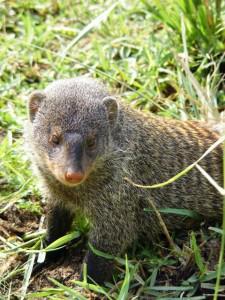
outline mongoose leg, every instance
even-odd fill
[[[67,233],[70,229],[73,219],[73,215],[69,210],[62,206],[52,206],[49,210],[47,217],[47,232],[46,236],[44,240],[44,245],[45,247]],[[60,249],[60,250],[48,252],[46,253],[46,257],[44,262],[42,263],[36,263],[34,266],[32,273],[33,276],[38,273],[44,268],[48,266],[51,262],[56,262],[64,252],[64,249]]]
[[[134,223],[135,219],[129,218],[130,222],[124,222],[127,218],[126,211],[125,209],[121,211],[121,216],[115,213],[115,209],[110,204],[107,210],[107,205],[105,202],[105,212],[101,211],[103,221],[99,223],[99,217],[93,222],[93,226],[89,233],[89,242],[93,247],[95,249],[107,254],[109,254],[115,257],[118,256],[123,255],[124,253],[133,243],[137,238],[137,234]],[[112,280],[113,271],[114,267],[114,263],[113,259],[105,258],[96,254],[90,249],[87,253],[85,257],[84,261],[87,265],[87,273],[89,282],[97,282],[99,285]],[[115,216],[111,223],[105,222],[110,212]],[[124,204],[126,207],[126,199],[124,199]]]
[[[45,247],[64,235],[69,231],[73,220],[73,215],[69,210],[64,207],[59,205],[55,205],[50,207],[47,217],[47,232],[46,236],[44,240],[44,245]],[[32,275],[34,275],[38,273],[44,268],[52,262],[56,262],[64,252],[64,248],[61,249],[56,251],[47,252],[46,255],[45,261],[42,263],[35,263],[32,273]]]
[[[113,261],[97,255],[90,250],[89,250],[86,255],[84,261],[87,265],[87,281],[90,283],[96,282],[98,284],[102,285],[104,282],[109,281],[112,279],[114,265]],[[83,273],[81,270],[81,279],[83,279]]]
[[[46,238],[45,240],[47,245],[66,234],[70,229],[74,216],[72,212],[63,206],[58,205],[50,207],[47,218],[47,233]]]
[[[44,241],[45,246],[46,246],[63,236],[70,230],[74,216],[73,213],[63,206],[58,205],[50,207],[50,208],[47,218],[47,232],[46,237]],[[48,261],[54,261],[58,259],[64,252],[64,248],[61,249],[56,251],[47,252],[46,259]]]

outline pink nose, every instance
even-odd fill
[[[73,172],[67,171],[65,174],[65,180],[68,182],[73,183],[77,183],[81,182],[84,177],[84,174],[80,172]]]

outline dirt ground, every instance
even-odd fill
[[[58,261],[46,267],[32,277],[28,288],[28,292],[36,292],[46,287],[55,287],[49,280],[48,278],[53,278],[57,280],[61,283],[72,287],[71,280],[78,280],[85,251],[83,246],[74,248],[71,246],[65,249],[65,255]],[[23,209],[19,209],[16,205],[12,205],[7,211],[0,215],[0,234],[4,239],[8,241],[21,237],[28,232],[34,232],[38,230],[40,216]],[[165,266],[161,267],[157,280],[157,284],[162,285],[179,285],[180,282],[198,271],[198,269],[194,262],[194,258],[191,257],[186,261],[173,266]],[[218,239],[210,239],[206,242],[202,241],[201,249],[201,253],[207,263],[208,269],[210,270],[214,270],[218,260],[220,248],[220,243]],[[0,261],[1,265],[0,272],[0,279],[3,274],[20,266],[25,262],[27,258],[25,254],[17,254],[19,255],[9,256],[5,261]],[[19,295],[23,280],[23,275],[19,275],[16,275],[11,283],[11,289],[13,295]],[[4,295],[7,291],[8,283],[4,283],[4,287],[0,285],[0,294]],[[89,292],[88,299],[100,299],[95,295]],[[146,273],[143,266],[142,273]],[[0,248],[2,244],[0,240]]]
[[[85,252],[83,248],[75,249],[71,247],[65,250],[65,255],[56,262],[45,267],[32,277],[29,285],[28,292],[38,291],[45,287],[54,286],[47,278],[53,278],[66,285],[71,286],[70,280],[78,280],[82,261]],[[5,239],[10,241],[16,237],[22,237],[25,233],[38,230],[39,222],[40,217],[26,210],[19,209],[14,205],[4,213],[0,215],[0,235]],[[0,277],[9,270],[12,270],[16,267],[23,264],[27,258],[24,253],[12,256],[9,256],[7,260],[1,261]],[[11,290],[16,293],[20,290],[23,278],[20,274],[14,278]],[[0,285],[0,291],[4,292]]]

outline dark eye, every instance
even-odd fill
[[[86,141],[86,145],[89,150],[94,150],[96,147],[96,137],[89,137]]]
[[[58,135],[54,134],[53,134],[50,139],[50,142],[54,145],[59,145],[60,141],[60,137]]]

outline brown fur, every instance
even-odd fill
[[[127,177],[135,183],[150,185],[163,182],[174,176],[196,160],[218,139],[218,135],[212,131],[203,123],[195,121],[181,121],[161,118],[150,114],[146,114],[132,109],[121,102],[112,98],[104,86],[92,79],[81,77],[80,78],[57,81],[42,92],[33,93],[29,106],[36,109],[30,112],[30,121],[27,130],[27,140],[33,154],[32,160],[37,170],[38,178],[42,181],[43,193],[48,199],[54,213],[49,215],[48,238],[49,242],[65,233],[52,219],[57,218],[59,223],[60,210],[65,210],[75,215],[77,211],[82,213],[91,221],[91,228],[89,234],[89,241],[98,249],[116,255],[122,255],[132,243],[142,236],[151,241],[155,240],[161,232],[161,228],[154,213],[143,211],[149,206],[148,201],[149,197],[153,200],[157,208],[183,208],[195,211],[207,219],[221,220],[222,212],[222,198],[216,190],[199,171],[195,168],[178,180],[162,188],[148,190],[135,187],[123,179]],[[222,148],[220,145],[199,163],[218,183],[222,186]],[[63,178],[65,170],[71,167],[84,171],[85,178],[79,185],[68,185]],[[183,229],[186,223],[185,218],[164,213],[163,218],[169,229]],[[89,255],[87,259],[90,276],[100,282],[105,278],[97,276],[99,263]],[[56,127],[61,129],[61,146],[53,149],[49,140],[51,136],[51,131]],[[97,144],[96,149],[88,154],[85,147],[87,138],[97,134]],[[64,227],[68,230],[70,223]],[[65,221],[62,214],[61,219]]]

